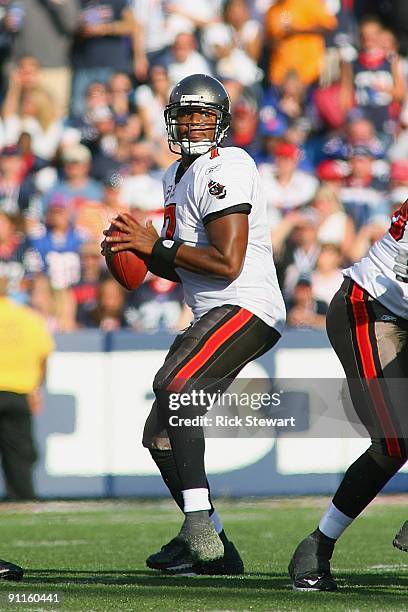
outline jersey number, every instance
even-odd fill
[[[408,219],[408,201],[406,201],[400,209],[393,214],[391,226],[389,232],[393,238],[397,241],[402,240],[407,225]]]
[[[173,239],[176,227],[176,204],[170,204],[165,207],[164,212],[164,219],[165,237],[168,239]]]

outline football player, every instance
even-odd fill
[[[180,159],[172,164],[164,176],[164,224],[160,238],[150,223],[144,228],[129,215],[121,215],[112,222],[125,234],[117,239],[106,236],[106,242],[116,242],[111,251],[133,249],[150,258],[150,269],[158,275],[182,281],[186,301],[195,316],[192,325],[176,338],[153,383],[156,400],[145,426],[143,444],[147,447],[174,499],[186,516],[178,535],[158,552],[147,559],[147,566],[164,570],[189,569],[204,573],[242,573],[243,567],[238,553],[223,532],[220,519],[212,506],[204,465],[204,436],[201,428],[171,425],[168,392],[188,392],[195,388],[208,389],[211,384],[224,391],[243,367],[272,348],[280,337],[285,322],[285,307],[277,282],[264,197],[261,191],[259,175],[254,161],[244,150],[233,147],[223,148],[219,146],[230,125],[230,99],[223,85],[216,79],[200,73],[183,78],[173,89],[164,112],[170,150],[180,154]],[[193,405],[178,411],[179,416],[195,416]]]
[[[408,440],[406,429],[406,405],[408,389],[408,199],[393,216],[390,228],[382,238],[372,246],[363,259],[344,271],[344,282],[330,304],[327,319],[327,328],[329,339],[344,368],[354,408],[371,436],[371,446],[348,469],[317,529],[299,544],[288,567],[295,589],[329,591],[335,590],[337,586],[330,572],[330,561],[336,541],[353,521],[367,506],[407,460]],[[393,545],[403,550],[408,550],[408,521],[394,539]]]

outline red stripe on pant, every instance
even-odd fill
[[[203,367],[219,348],[223,344],[233,335],[248,323],[254,315],[242,307],[236,314],[219,328],[214,333],[204,344],[198,353],[191,358],[176,375],[167,388],[170,391],[180,391],[184,386],[188,379],[192,377],[195,373]]]
[[[370,341],[369,334],[369,317],[366,304],[364,300],[364,294],[363,289],[354,283],[350,297],[356,326],[356,334],[359,354],[363,368],[364,377],[369,381],[368,387],[375,410],[382,428],[389,456],[400,457],[402,455],[397,435],[390,416],[386,401],[383,394],[379,380],[378,380],[382,373],[377,371],[373,354],[373,348]]]

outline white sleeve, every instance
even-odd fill
[[[253,204],[254,165],[251,160],[240,157],[236,159],[225,159],[218,162],[218,158],[214,159],[212,164],[203,168],[196,182],[197,196],[200,214],[204,225],[219,217],[238,212],[249,214]]]

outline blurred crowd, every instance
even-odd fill
[[[187,326],[190,316],[178,284],[149,275],[143,285],[131,294],[124,291],[107,272],[99,247],[103,230],[117,212],[129,211],[142,222],[151,217],[159,230],[163,221],[161,176],[175,157],[168,149],[163,114],[170,90],[179,79],[196,72],[212,74],[223,82],[232,99],[232,124],[224,145],[243,147],[257,162],[266,194],[270,226],[280,284],[288,307],[288,325],[300,328],[324,328],[327,306],[341,282],[341,268],[362,257],[387,228],[393,211],[408,197],[408,122],[407,61],[408,3],[403,0],[390,3],[363,0],[63,0],[0,0],[0,274],[9,278],[9,296],[40,311],[52,332],[68,332],[83,328],[117,329],[130,328],[141,331],[174,330]]]

